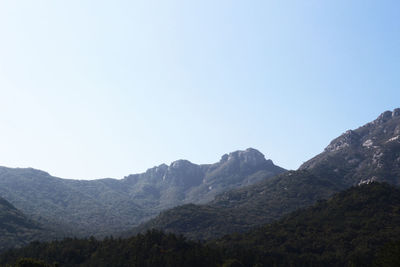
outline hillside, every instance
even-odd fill
[[[28,219],[23,213],[18,210],[11,204],[3,198],[0,198],[0,252],[8,248],[16,247],[20,247],[26,245],[30,242],[37,240],[47,240],[51,237],[55,237],[55,234],[51,231],[44,229],[37,223],[33,221]]]
[[[351,266],[358,267],[378,266],[382,267],[393,266],[400,261],[399,249],[400,245],[400,189],[387,184],[372,183],[353,187],[311,207],[295,211],[278,221],[243,234],[229,235],[217,240],[212,240],[206,244],[186,240],[182,237],[152,230],[126,239],[116,239],[108,238],[102,241],[92,239],[69,239],[47,243],[34,243],[24,248],[11,251],[0,255],[0,264],[12,264],[22,258],[27,257],[51,263],[56,262],[63,266],[230,266]]]
[[[252,186],[227,192],[217,196],[215,200],[205,205],[196,205],[192,204],[184,205],[162,212],[160,215],[137,227],[128,233],[134,234],[154,228],[169,232],[182,234],[192,239],[210,239],[227,234],[235,232],[243,232],[251,229],[257,226],[270,222],[280,217],[285,214],[302,207],[312,205],[316,200],[327,198],[335,192],[345,189],[337,185],[328,179],[315,176],[307,171],[290,171]]]
[[[203,206],[182,206],[163,212],[157,217],[135,228],[132,233],[142,232],[152,228],[160,229],[169,232],[179,233],[195,239],[211,238],[234,232],[243,232],[256,226],[271,222],[294,210],[311,205],[318,200],[330,197],[333,193],[338,192],[355,185],[376,181],[387,182],[391,184],[399,184],[400,170],[400,108],[392,111],[383,112],[376,120],[353,131],[348,131],[330,143],[324,152],[303,164],[299,170],[291,171],[250,186],[225,192],[216,196],[215,200]]]
[[[121,180],[113,179],[103,179],[87,181],[81,180],[71,180],[54,177],[43,171],[32,169],[15,169],[0,167],[0,196],[5,198],[28,216],[40,222],[73,235],[87,236],[91,235],[104,236],[127,230],[143,221],[156,215],[162,210],[186,203],[204,203],[214,198],[215,195],[226,190],[252,184],[285,171],[285,170],[273,164],[271,160],[266,160],[263,154],[254,149],[248,149],[244,151],[238,151],[222,156],[221,160],[214,164],[197,165],[185,160],[174,161],[170,166],[164,164],[150,169],[141,174],[130,175]]]
[[[319,202],[314,206],[294,212],[274,223],[242,235],[228,236],[215,242],[218,246],[222,246],[232,253],[236,251],[242,251],[241,261],[247,266],[251,266],[255,264],[287,266],[294,264],[298,266],[354,266],[370,266],[380,254],[385,245],[391,242],[400,241],[400,189],[386,184],[373,183],[350,188],[343,192],[336,194],[329,200]]]

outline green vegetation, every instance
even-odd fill
[[[177,236],[172,234],[167,234],[157,231],[150,231],[143,235],[138,235],[128,239],[119,239],[107,238],[102,241],[98,241],[93,238],[85,239],[66,239],[62,241],[54,241],[50,243],[33,243],[23,249],[10,251],[2,256],[0,260],[0,264],[14,264],[19,259],[28,257],[38,259],[45,262],[52,263],[56,262],[61,266],[137,266],[145,267],[146,266],[210,266],[217,266],[220,262],[221,256],[217,251],[199,243],[187,241],[181,236]]]
[[[238,251],[243,251],[240,259],[247,267],[258,263],[282,266],[340,266],[370,266],[382,246],[389,242],[400,240],[400,189],[384,184],[373,183],[372,184],[355,187],[338,194],[326,201],[319,201],[315,206],[296,211],[276,222],[245,234],[227,236],[214,243],[220,247],[224,247],[231,253]]]
[[[0,198],[0,252],[8,248],[15,247],[20,247],[29,243],[30,242],[38,239],[43,240],[47,240],[55,237],[55,234],[51,231],[42,228],[40,225],[29,219],[12,205],[4,199]]]
[[[391,242],[386,245],[379,251],[375,260],[374,261],[374,267],[379,267],[383,266],[388,267],[396,267],[400,266],[400,240],[396,242]]]
[[[33,243],[24,248],[7,252],[0,257],[0,264],[15,264],[20,258],[30,258],[50,263],[58,262],[60,266],[222,266],[360,266],[397,266],[400,259],[400,189],[387,184],[373,183],[352,188],[337,194],[327,200],[320,201],[314,206],[296,211],[273,223],[243,234],[228,235],[220,239],[202,243],[187,240],[183,237],[154,230],[126,239],[107,238],[101,242],[95,239],[68,239],[46,243]]]
[[[288,213],[303,207],[310,206],[318,200],[328,198],[334,193],[346,188],[336,184],[331,179],[318,177],[307,171],[291,171],[252,186],[227,192],[217,196],[214,201],[206,205],[196,205],[190,204],[177,207],[163,212],[155,218],[141,225],[130,233],[133,234],[155,228],[168,232],[178,233],[195,240],[200,239],[210,239],[222,236],[226,234],[237,232],[244,232],[256,227],[273,221]]]
[[[103,179],[87,181],[62,179],[51,176],[47,172],[31,169],[15,169],[0,167],[0,195],[9,201],[25,214],[31,218],[68,236],[78,236],[83,237],[93,235],[97,237],[101,237],[129,230],[146,220],[157,215],[160,211],[186,203],[204,203],[213,199],[215,195],[227,190],[252,184],[285,171],[268,160],[259,152],[252,148],[245,151],[237,151],[224,156],[222,160],[214,164],[197,165],[185,160],[177,161],[168,166],[164,164],[147,170],[145,173],[130,175],[121,180],[113,179]]]

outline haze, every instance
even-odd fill
[[[400,3],[396,1],[119,1],[21,1],[5,0],[0,2],[0,165],[12,167],[33,167],[63,178],[93,179],[103,177],[121,178],[128,174],[141,172],[153,166],[184,158],[196,163],[212,163],[228,152],[249,147],[258,149],[280,166],[294,170],[305,160],[323,150],[330,140],[348,129],[357,127],[375,118],[384,110],[391,110],[399,106],[400,89],[400,20],[398,14]]]

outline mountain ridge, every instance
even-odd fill
[[[84,236],[89,235],[104,236],[127,230],[143,221],[156,215],[162,210],[190,202],[203,203],[210,201],[216,194],[228,189],[240,187],[281,173],[286,170],[273,164],[271,160],[266,160],[263,154],[254,149],[249,149],[242,151],[236,151],[222,157],[218,163],[198,165],[185,160],[178,160],[168,165],[164,164],[148,169],[145,173],[129,175],[120,180],[109,178],[94,180],[80,180],[64,179],[52,176],[46,172],[30,168],[12,168],[0,167],[0,196],[5,198],[31,218],[45,224],[50,225],[72,235]]]
[[[271,222],[296,209],[309,206],[321,199],[327,199],[334,193],[344,190],[352,186],[367,183],[374,181],[385,182],[396,185],[400,184],[400,108],[392,111],[385,111],[373,121],[353,130],[348,131],[331,141],[323,152],[308,160],[297,170],[284,173],[270,179],[242,188],[230,190],[217,195],[214,200],[202,206],[182,206],[162,212],[160,215],[132,230],[132,234],[154,228],[184,235],[193,239],[207,239],[235,232],[243,232],[263,224]],[[168,212],[175,215],[168,217]],[[201,218],[208,222],[202,223]],[[224,221],[220,218],[230,218]]]

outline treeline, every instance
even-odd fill
[[[171,234],[166,234],[156,230],[152,230],[144,234],[139,234],[133,237],[126,239],[105,238],[104,240],[100,241],[93,238],[85,239],[76,239],[70,238],[59,241],[55,241],[48,243],[43,243],[35,242],[21,249],[11,250],[1,256],[0,263],[3,265],[16,263],[24,258],[36,259],[44,262],[51,266],[157,266],[217,266],[221,264],[221,256],[218,251],[200,243],[186,240],[184,237]]]
[[[223,238],[204,243],[187,240],[183,237],[154,230],[125,239],[107,238],[101,241],[92,238],[86,239],[68,239],[46,243],[33,243],[24,248],[10,251],[0,256],[0,264],[14,266],[194,266],[308,266],[374,266],[400,266],[400,190],[387,184],[374,183],[353,188],[338,194],[328,200],[320,201],[312,207],[297,211],[274,223],[243,234],[228,235]]]
[[[212,248],[203,244],[189,242],[179,238],[178,246],[171,245],[177,241],[175,235],[167,235],[153,230],[143,235],[138,235],[138,238],[124,239],[108,239],[105,243],[91,239],[80,240],[76,239],[68,239],[58,242],[54,242],[46,244],[34,243],[19,251],[11,251],[2,256],[2,266],[29,267],[89,266],[198,266],[220,266],[225,267],[258,266],[353,266],[396,267],[400,266],[400,241],[388,243],[378,250],[372,261],[366,264],[361,262],[351,261],[344,263],[340,263],[334,258],[330,259],[325,256],[300,255],[287,250],[271,251],[262,254],[258,251],[240,246],[236,247],[236,251]],[[160,246],[160,238],[164,240],[167,247]],[[364,259],[360,258],[362,262],[371,258],[368,254]],[[139,250],[137,242],[144,241],[140,246]]]

